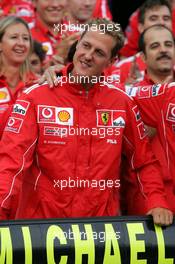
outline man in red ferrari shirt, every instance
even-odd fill
[[[161,86],[159,85],[167,82],[174,81],[174,70],[173,70],[175,55],[175,47],[173,35],[169,29],[162,25],[153,25],[145,30],[140,36],[139,45],[142,55],[144,61],[147,67],[145,73],[144,78],[145,79],[137,83],[132,86],[126,88],[127,93],[134,96],[137,90],[136,86],[145,87],[149,85],[158,84],[155,88]],[[169,205],[171,206],[171,210],[175,213],[175,196],[174,192],[172,179],[166,158],[166,151],[160,142],[161,142],[159,131],[156,133],[153,128],[147,127],[150,136],[150,140],[152,147],[154,153],[160,162],[161,166],[162,176]],[[135,180],[137,179],[133,173],[128,167],[126,174],[128,174],[128,179],[125,176],[125,180],[127,179],[124,186],[128,191],[126,195],[126,200],[125,207],[127,214],[133,214],[137,213],[142,212],[145,202],[144,197],[139,194],[139,183]],[[141,108],[141,115],[143,120],[146,124],[150,125],[145,118],[144,111],[143,113]],[[147,108],[149,112],[149,100],[147,100]]]
[[[138,28],[140,33],[144,31],[144,30],[152,25],[159,24],[165,25],[166,26],[171,29],[172,29],[172,18],[171,7],[168,1],[166,0],[147,0],[147,1],[143,3],[139,10],[139,24]],[[130,84],[136,82],[137,82],[143,79],[144,73],[146,67],[140,53],[136,53],[139,50],[137,50],[134,55],[125,59],[121,60],[116,66],[119,68],[120,72],[120,79],[121,83]],[[136,43],[134,39],[132,34],[132,40],[135,44]]]
[[[2,219],[6,217],[10,208],[10,201],[14,186],[19,174],[23,172],[23,180],[18,210],[15,218],[43,218],[113,216],[119,213],[119,195],[116,184],[120,177],[120,165],[121,153],[124,152],[131,161],[132,167],[141,173],[140,182],[142,186],[141,190],[147,198],[147,208],[146,212],[152,215],[155,223],[160,224],[168,224],[172,223],[173,218],[165,199],[158,164],[153,155],[143,129],[143,122],[137,116],[134,110],[136,106],[132,99],[119,89],[105,82],[100,82],[103,70],[112,63],[123,41],[123,36],[120,31],[115,31],[115,23],[102,19],[91,22],[79,41],[73,60],[73,64],[63,69],[57,89],[48,89],[48,83],[41,86],[36,85],[26,90],[19,100],[17,100],[18,110],[14,107],[4,132],[0,149],[0,198],[1,202],[0,213]],[[97,27],[97,32],[91,29],[95,22],[99,29],[102,24],[106,27],[103,35]],[[113,26],[113,31],[109,30],[109,24]],[[88,183],[88,186],[82,185],[82,181]],[[105,188],[100,189],[102,182]],[[92,82],[96,76],[96,83]]]
[[[140,24],[143,24],[143,22],[144,21],[140,20],[139,12],[141,11],[142,13],[142,6],[136,10],[131,16],[129,20],[129,24],[126,29],[125,31],[126,37],[126,43],[120,52],[122,57],[128,57],[132,56],[138,52],[138,43],[140,32],[140,28],[139,30]],[[172,1],[168,1],[171,3],[172,9],[172,23],[173,27],[172,28],[174,36],[175,34],[175,2],[173,2],[174,0]],[[143,5],[144,7],[147,2],[146,2]],[[149,8],[149,6],[146,7]],[[163,5],[163,2],[162,3]]]
[[[42,0],[35,0],[34,2],[36,10],[36,21],[34,26],[31,30],[32,35],[35,40],[42,43],[43,47],[47,52],[46,57],[46,61],[50,60],[54,54],[58,54],[62,53],[63,45],[61,47],[60,45],[62,41],[62,35],[61,26],[65,23],[63,20],[65,9],[66,4],[66,0],[55,1],[49,0],[48,1]],[[72,43],[77,39],[77,35],[72,35],[70,41],[70,43]]]

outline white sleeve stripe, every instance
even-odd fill
[[[106,0],[102,0],[101,11],[102,9],[102,17],[105,18],[107,17],[106,4]]]
[[[126,95],[127,95],[127,97],[131,99],[133,102],[134,100],[134,99],[124,91],[119,88],[118,89],[115,85],[107,83],[108,82],[104,82],[105,85],[110,89],[114,89]]]
[[[1,207],[3,207],[4,202],[9,198],[12,192],[14,185],[16,177],[20,174],[24,167],[25,161],[25,156],[28,152],[33,146],[36,142],[38,138],[35,139],[35,140],[29,147],[26,151],[23,156],[22,165],[18,172],[13,176],[13,178],[9,193],[7,195],[4,199],[1,204]]]
[[[133,161],[135,152],[134,152],[131,159],[131,165],[133,169],[134,169],[137,176],[138,181],[140,186],[140,190],[143,196],[147,199],[147,197],[145,193],[144,192],[143,184],[142,184],[140,179],[139,172],[135,169]],[[129,145],[133,146],[131,142],[130,142],[126,136],[124,136],[125,139]]]
[[[35,84],[28,88],[23,91],[25,92],[23,93],[28,94],[32,91],[38,88],[43,86],[44,85],[48,84],[49,83],[45,82],[41,85],[37,84]]]
[[[170,163],[169,154],[169,150],[167,138],[166,133],[166,128],[164,120],[164,115],[162,109],[161,111],[162,121],[163,127],[163,131],[165,140],[166,148],[165,147],[166,151],[166,156],[168,164],[168,168],[170,168]]]
[[[39,169],[39,173],[35,182],[34,189],[35,190],[36,190],[37,184],[39,179],[41,175],[41,170],[39,164],[38,155],[36,155],[37,165]]]

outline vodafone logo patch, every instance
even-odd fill
[[[38,123],[42,123],[57,124],[71,126],[73,125],[73,108],[67,108],[51,106],[43,105],[38,105],[38,115],[37,113],[38,119]]]
[[[167,112],[166,117],[167,120],[173,122],[175,122],[175,104],[171,103],[169,103]]]
[[[11,131],[9,132],[19,133],[22,126],[23,121],[24,120],[19,118],[13,117],[9,117],[6,127],[5,126],[5,131]]]

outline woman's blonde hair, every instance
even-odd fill
[[[26,82],[27,78],[29,72],[31,72],[31,67],[29,61],[29,56],[32,52],[33,46],[32,36],[31,35],[30,30],[27,23],[22,19],[18,17],[12,16],[8,16],[0,20],[0,42],[2,41],[3,35],[4,35],[7,28],[12,25],[19,24],[23,24],[26,28],[28,30],[30,43],[30,51],[25,61],[24,61],[20,67],[20,77],[22,81]],[[2,73],[3,63],[1,53],[0,54],[0,62],[1,68],[0,73]]]

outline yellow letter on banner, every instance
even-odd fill
[[[22,230],[24,242],[25,256],[25,264],[32,264],[32,246],[30,232],[29,227],[22,227]]]
[[[103,263],[104,264],[114,263],[121,264],[121,260],[120,251],[118,243],[116,236],[116,234],[113,228],[112,224],[105,224],[105,251]],[[114,255],[111,255],[111,247],[113,247],[114,253]]]
[[[1,246],[0,259],[0,263],[3,264],[13,264],[13,253],[11,237],[9,228],[8,227],[6,228],[0,228],[0,242]]]
[[[56,264],[54,256],[54,242],[55,238],[58,238],[60,240],[60,244],[66,245],[67,243],[65,235],[63,231],[59,226],[53,225],[51,226],[50,226],[47,232],[47,241],[46,245],[47,255],[47,264]],[[68,257],[66,256],[62,256],[60,261],[59,264],[66,264],[67,262]]]
[[[162,230],[160,226],[156,226],[155,224],[155,230],[157,238],[158,250],[158,264],[174,264],[174,262],[173,258],[165,258],[165,246],[163,234]]]
[[[131,255],[130,264],[145,264],[148,262],[145,260],[141,260],[137,259],[137,253],[140,252],[145,252],[145,242],[143,241],[137,241],[136,238],[136,234],[144,234],[144,228],[142,223],[126,223],[127,227],[129,236],[130,243]]]
[[[93,236],[92,226],[90,224],[86,224],[84,225],[85,229],[85,232],[80,232],[79,227],[78,225],[72,225],[73,235],[74,235],[75,251],[75,263],[78,264],[82,264],[82,255],[84,254],[88,254],[88,264],[94,264],[95,262],[95,248]],[[87,237],[87,239],[86,240],[82,240],[81,237]]]

